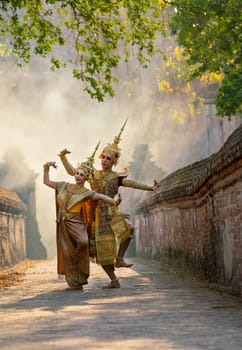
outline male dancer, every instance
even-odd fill
[[[111,281],[105,288],[120,288],[120,284],[114,272],[114,265],[116,268],[127,267],[131,267],[133,264],[127,264],[124,260],[124,256],[132,237],[134,229],[132,225],[117,208],[109,209],[105,202],[100,201],[95,210],[95,218],[92,232],[92,236],[90,250],[94,247],[97,261],[108,275]],[[121,134],[127,121],[126,121],[121,129],[120,133],[115,138],[112,144],[108,144],[102,151],[100,155],[102,170],[94,170],[94,176],[90,184],[92,189],[99,193],[102,193],[113,198],[118,192],[119,186],[122,186],[137,189],[151,191],[157,190],[159,184],[154,180],[153,186],[146,185],[142,183],[133,180],[127,179],[128,173],[120,173],[113,171],[113,166],[116,166],[121,155],[121,151],[118,145],[120,141]],[[66,158],[66,154],[71,152],[64,148],[59,155],[61,160],[65,168],[70,175],[73,175],[74,168]],[[119,243],[118,254],[116,251],[116,238]]]

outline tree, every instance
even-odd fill
[[[49,58],[51,63],[51,69],[58,69],[71,65],[74,77],[84,82],[85,89],[88,93],[99,101],[103,101],[106,94],[114,96],[113,82],[118,81],[113,74],[120,61],[123,55],[127,62],[130,54],[129,50],[130,46],[137,46],[136,54],[141,65],[145,67],[156,51],[155,46],[156,35],[160,32],[164,33],[163,23],[161,19],[162,9],[164,5],[162,1],[156,0],[144,0],[140,1],[132,0],[68,0],[64,1],[50,0],[6,0],[0,2],[0,35],[3,39],[7,49],[12,48],[12,53],[16,55],[18,65],[29,63],[33,55],[38,55]]]
[[[107,0],[5,0],[0,2],[0,35],[7,50],[11,49],[18,59],[18,65],[29,63],[33,55],[38,55],[49,58],[51,63],[51,69],[57,69],[71,65],[74,77],[81,80],[84,84],[84,88],[91,96],[99,101],[103,101],[106,94],[114,96],[113,83],[118,82],[114,72],[124,57],[124,61],[129,62],[131,47],[135,47],[136,56],[143,67],[147,67],[159,44],[157,38],[160,33],[166,37],[167,26],[176,37],[179,45],[183,47],[189,73],[186,78],[190,81],[207,73],[211,73],[224,76],[219,86],[215,102],[219,116],[230,116],[241,113],[242,95],[242,17],[241,12],[242,0]]]
[[[156,71],[156,75],[158,90],[156,94],[157,98],[157,109],[162,112],[164,104],[165,105],[166,115],[172,118],[179,124],[184,125],[186,119],[200,115],[203,110],[204,99],[200,95],[201,90],[203,83],[197,79],[189,83],[186,79],[188,72],[185,65],[186,61],[183,54],[184,50],[182,47],[177,46],[176,42],[168,38],[166,42],[170,43],[166,49],[164,50],[165,58],[161,63],[159,67]]]
[[[190,69],[189,80],[199,77],[207,72],[209,73],[222,74],[223,78],[215,98],[218,115],[231,117],[233,115],[241,113],[242,99],[242,14],[241,10],[242,6],[242,0],[178,0],[169,1],[163,0],[171,8],[169,25],[172,33],[176,35],[178,43],[184,48],[184,54],[187,59],[187,64]]]

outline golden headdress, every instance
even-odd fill
[[[77,169],[81,169],[85,171],[83,172],[89,173],[92,177],[94,170],[95,170],[93,165],[94,161],[94,158],[97,150],[100,144],[100,140],[94,150],[94,151],[91,156],[87,158],[87,161],[79,163],[78,162]]]
[[[108,143],[106,147],[104,147],[104,148],[99,156],[99,158],[102,158],[105,151],[111,153],[114,159],[114,165],[117,165],[119,159],[121,155],[121,150],[118,146],[119,143],[121,139],[121,135],[123,131],[128,119],[127,118],[123,125],[119,133],[114,139],[113,143],[112,144]]]

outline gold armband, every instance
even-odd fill
[[[44,167],[44,173],[48,173],[49,171],[49,165],[45,164],[44,163],[43,169]]]
[[[124,187],[128,187],[136,189],[144,190],[149,191],[153,191],[153,187],[149,185],[147,185],[143,183],[132,180],[126,179],[124,179],[122,184]]]
[[[118,204],[116,200],[114,198],[112,203],[110,203],[111,205],[116,207],[117,205],[118,207]]]
[[[65,155],[60,155],[60,158],[68,174],[74,176],[75,174],[75,168],[70,164]]]

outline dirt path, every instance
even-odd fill
[[[207,288],[203,283],[172,274],[155,262],[132,258],[127,260],[135,263],[132,269],[117,269],[121,284],[121,289],[105,290],[100,288],[109,281],[99,265],[91,264],[91,277],[83,292],[76,290],[69,291],[65,282],[56,277],[56,260],[41,261],[29,266],[19,281],[9,288],[0,290],[0,320],[1,324],[0,345],[0,350],[40,350],[51,349],[66,350],[113,349],[129,350],[134,349],[171,350],[175,349],[192,350],[242,350],[242,306],[241,299],[222,294]]]

